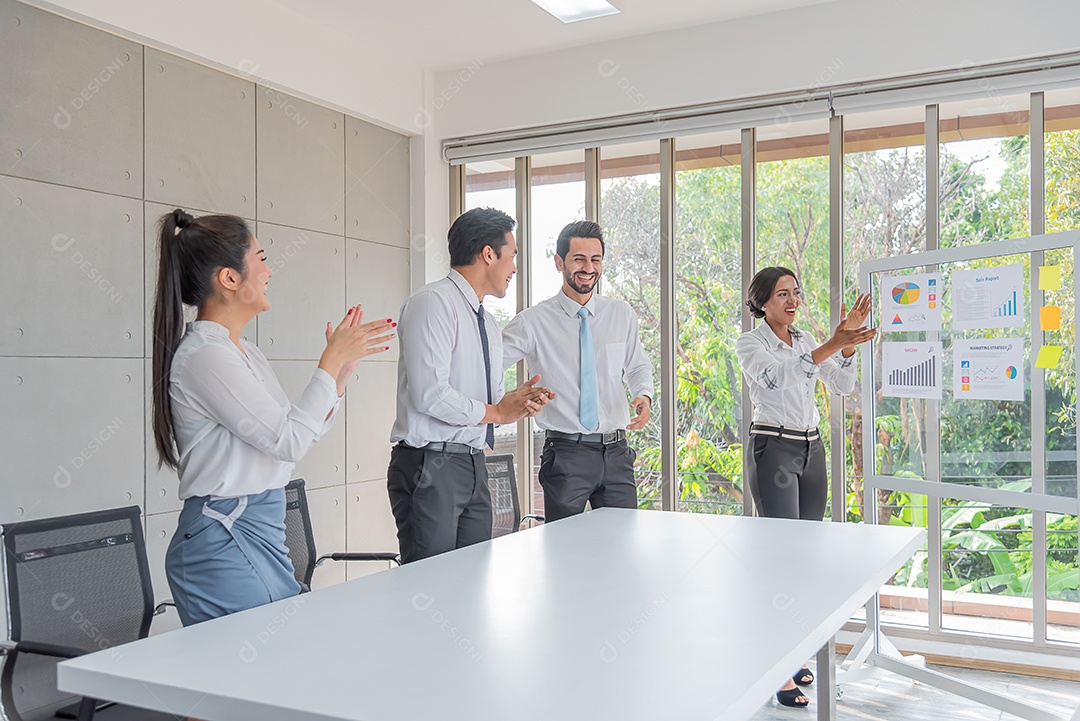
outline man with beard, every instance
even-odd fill
[[[636,455],[626,441],[626,430],[641,430],[649,420],[653,394],[652,367],[641,346],[637,317],[628,303],[598,295],[594,291],[601,275],[604,247],[601,226],[588,220],[568,224],[557,238],[555,265],[565,281],[559,294],[519,313],[503,331],[503,368],[508,368],[525,357],[531,374],[540,374],[557,395],[537,418],[538,427],[546,432],[539,477],[545,500],[544,516],[548,522],[583,512],[587,501],[591,508],[610,507],[637,508],[637,497],[633,471]],[[628,402],[624,382],[632,399]],[[630,408],[636,413],[631,421]]]

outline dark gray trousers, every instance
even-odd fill
[[[825,511],[828,487],[824,448],[820,438],[812,440],[798,440],[766,435],[752,435],[750,444],[752,451],[748,468],[749,486],[758,516],[764,517],[815,520],[821,521]]]
[[[392,511],[396,521],[400,555],[404,564],[490,539],[492,534],[492,509],[484,453],[460,454],[412,448],[400,444],[394,447],[388,470],[387,485]]]
[[[544,514],[546,523],[584,512],[587,501],[593,509],[604,507],[637,508],[637,493],[633,472],[636,453],[625,440],[608,446],[563,439],[547,438],[542,452],[539,479],[544,492]]]

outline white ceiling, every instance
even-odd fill
[[[20,0],[141,43],[194,60],[405,133],[418,133],[417,110],[424,104],[424,71],[445,71],[491,65],[501,61],[670,30],[845,0],[614,0],[623,13],[565,25],[528,0]]]
[[[406,56],[410,64],[439,71],[466,66],[476,60],[487,63],[565,48],[806,6],[821,4],[832,0],[614,0],[622,13],[565,25],[528,0],[272,0],[274,4],[321,26],[337,35],[344,35],[386,57],[389,63]]]

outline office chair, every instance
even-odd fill
[[[306,484],[303,478],[291,481],[286,487],[286,544],[294,569],[294,574],[303,591],[310,591],[312,578],[316,569],[326,560],[339,561],[386,561],[401,565],[399,554],[391,552],[350,552],[334,553],[318,556],[315,544],[313,530],[306,495]]]
[[[518,531],[525,522],[531,520],[544,521],[543,515],[531,514],[521,517],[514,465],[514,456],[510,454],[487,455],[486,460],[489,490],[491,495],[493,524],[492,537],[494,538]]]
[[[155,610],[139,506],[1,525],[6,608],[9,621],[10,640],[0,645],[3,667],[0,677],[0,715],[9,721],[35,721],[55,716],[90,721],[98,710],[114,704],[74,696],[57,690],[56,665],[61,661],[147,637]],[[138,719],[176,719],[173,715],[139,710]],[[118,707],[107,716],[123,713],[127,718],[136,709]]]

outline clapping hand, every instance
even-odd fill
[[[525,416],[535,416],[547,402],[554,398],[556,394],[548,388],[536,385],[540,379],[540,375],[535,375],[516,389],[505,394],[503,398],[496,406],[499,412],[499,418],[496,422],[503,424],[514,422]]]
[[[339,395],[343,394],[349,378],[362,358],[372,354],[384,352],[390,348],[386,344],[395,334],[389,331],[398,325],[388,318],[363,324],[363,310],[361,304],[349,309],[343,321],[335,329],[328,321],[325,331],[327,351],[332,351],[341,359],[342,363],[335,377]]]
[[[869,294],[861,294],[849,312],[846,305],[842,303],[840,320],[833,337],[840,344],[843,355],[847,358],[855,352],[855,346],[873,339],[876,335],[877,329],[863,327],[871,308],[871,299]]]
[[[859,296],[849,312],[845,304],[842,303],[841,317],[839,327],[841,328],[854,330],[862,327],[866,320],[871,308],[871,298],[869,294],[863,294]]]

